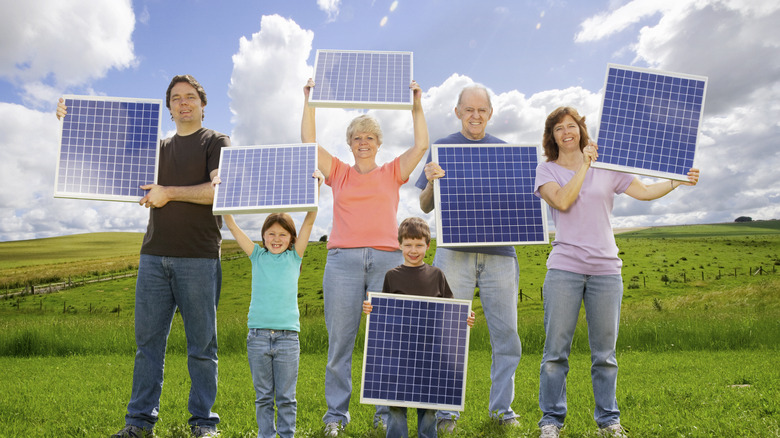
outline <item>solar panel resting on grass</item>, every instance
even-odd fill
[[[300,144],[247,146],[222,148],[219,167],[220,184],[216,186],[213,207],[214,214],[230,214],[309,211],[317,209],[318,202],[317,191],[317,179],[311,176],[317,167],[317,145],[313,143]]]
[[[367,319],[360,403],[460,411],[464,410],[469,338],[469,331],[466,321],[471,311],[471,301],[463,300],[368,292],[368,298],[374,307]]]
[[[139,186],[156,183],[159,146],[161,100],[64,95],[68,113],[63,119],[61,124],[59,157],[56,170],[54,197],[115,201],[137,202],[146,194]]]
[[[599,158],[592,166],[618,171],[685,181],[688,170],[692,167],[703,110],[707,83],[706,77],[608,64],[598,137]]]
[[[457,145],[433,144],[433,159],[445,170],[445,176],[434,183],[437,245],[443,247],[488,246],[548,243],[546,210],[542,200],[533,195],[534,182],[538,157],[538,146],[504,144]]]
[[[413,60],[412,52],[347,51],[339,50],[317,50],[314,77],[315,85],[311,92],[309,104],[315,107],[399,109],[412,109],[412,92],[409,86],[413,78],[412,74]]]

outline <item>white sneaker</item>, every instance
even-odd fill
[[[324,435],[327,437],[337,437],[339,436],[342,429],[343,429],[340,423],[336,422],[330,422],[325,425],[324,431]]]
[[[540,438],[558,438],[560,430],[556,425],[552,424],[547,424],[540,427]]]
[[[628,438],[628,436],[623,428],[620,423],[616,423],[599,429],[599,435],[603,437],[624,438]]]

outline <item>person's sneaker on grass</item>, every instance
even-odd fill
[[[540,427],[540,438],[559,438],[560,428],[554,424],[546,424]]]
[[[603,437],[622,438],[629,438],[625,430],[619,423],[615,423],[599,429],[599,436]]]
[[[220,436],[220,434],[216,427],[210,426],[192,426],[191,429],[192,436],[198,438],[215,438]]]
[[[325,437],[338,437],[343,429],[340,423],[336,422],[330,422],[325,425],[324,432]]]
[[[515,418],[511,418],[507,419],[502,419],[498,420],[499,425],[509,427],[519,427],[520,425],[519,421]]]
[[[437,421],[437,432],[440,434],[453,434],[455,431],[457,425],[456,420],[447,418],[443,418],[438,420]]]
[[[136,426],[130,425],[126,425],[123,429],[112,435],[110,438],[154,438],[155,436],[152,430],[146,430],[142,428]]]

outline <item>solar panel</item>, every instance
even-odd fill
[[[411,109],[413,94],[409,87],[412,80],[412,52],[345,51],[339,50],[317,50],[315,62],[314,85],[308,104],[317,107],[358,108],[399,109]]]
[[[158,99],[141,99],[64,95],[68,113],[61,124],[59,157],[55,175],[55,186],[54,197],[115,201],[137,202],[146,194],[139,186],[156,183],[157,177],[157,167],[159,147],[160,117],[162,101]]]
[[[373,306],[366,328],[361,394],[360,403],[463,411],[465,402],[469,331],[466,321],[471,311],[471,301],[463,300],[368,292],[368,298]]]
[[[697,76],[609,64],[607,74],[598,135],[599,157],[594,167],[644,175],[687,181],[687,172],[692,167],[704,104],[707,81],[706,77]]]
[[[300,144],[249,146],[223,148],[220,155],[219,174],[222,183],[216,186],[213,207],[214,214],[231,214],[308,211],[316,210],[318,205],[317,188],[317,180],[311,176],[317,167],[317,145],[313,143]]]
[[[536,146],[513,145],[509,144],[453,145],[433,144],[432,159],[444,169],[446,176],[437,180],[434,186],[436,209],[437,246],[448,247],[511,245],[548,243],[546,212],[542,200],[533,195],[538,150]]]

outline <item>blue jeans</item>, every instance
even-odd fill
[[[399,407],[391,406],[389,409],[389,417],[387,425],[386,438],[408,438],[407,411],[407,407]],[[418,426],[418,438],[437,438],[436,419],[436,411],[429,409],[417,408]]]
[[[617,365],[615,354],[623,287],[621,275],[584,275],[561,270],[550,269],[546,276],[543,289],[544,299],[544,322],[546,337],[540,371],[540,387],[539,404],[543,414],[539,427],[550,423],[562,428],[567,411],[566,396],[566,379],[569,368],[568,359],[581,305],[584,303],[591,354],[591,375],[595,404],[594,417],[599,427],[605,427],[619,422],[619,412],[616,399]]]
[[[352,389],[351,371],[352,367],[352,355],[362,315],[362,303],[366,298],[366,291],[381,292],[386,272],[404,262],[400,251],[383,251],[370,248],[335,248],[329,250],[323,277],[324,310],[329,343],[325,380],[325,396],[328,408],[323,418],[324,423],[339,422],[345,426],[350,420],[349,405]],[[387,406],[377,406],[374,422],[375,427],[380,420],[387,425]]]
[[[521,344],[517,330],[517,311],[519,280],[519,270],[517,259],[512,257],[455,251],[445,248],[437,248],[433,264],[443,271],[456,299],[473,300],[475,288],[479,288],[480,298],[489,332],[492,352],[492,360],[490,373],[491,383],[489,398],[489,414],[492,418],[507,420],[517,416],[511,407],[514,397],[514,386],[515,373],[521,357]],[[437,418],[459,419],[459,413],[451,411],[438,411]]]
[[[165,257],[141,254],[140,258],[135,297],[135,336],[137,347],[133,374],[132,395],[127,409],[126,424],[151,430],[158,419],[159,405],[163,382],[163,370],[167,341],[177,306],[180,311],[185,329],[188,357],[188,368],[191,381],[188,409],[191,414],[189,425],[214,426],[219,422],[219,416],[211,411],[216,397],[218,367],[216,314],[221,288],[222,273],[220,259]]]
[[[274,330],[251,328],[247,338],[247,351],[256,397],[256,418],[258,426],[257,438],[274,438],[278,435],[283,438],[292,438],[295,434],[295,425],[297,408],[296,393],[300,351],[299,337],[296,331]],[[274,401],[278,410],[278,417],[275,428]]]

